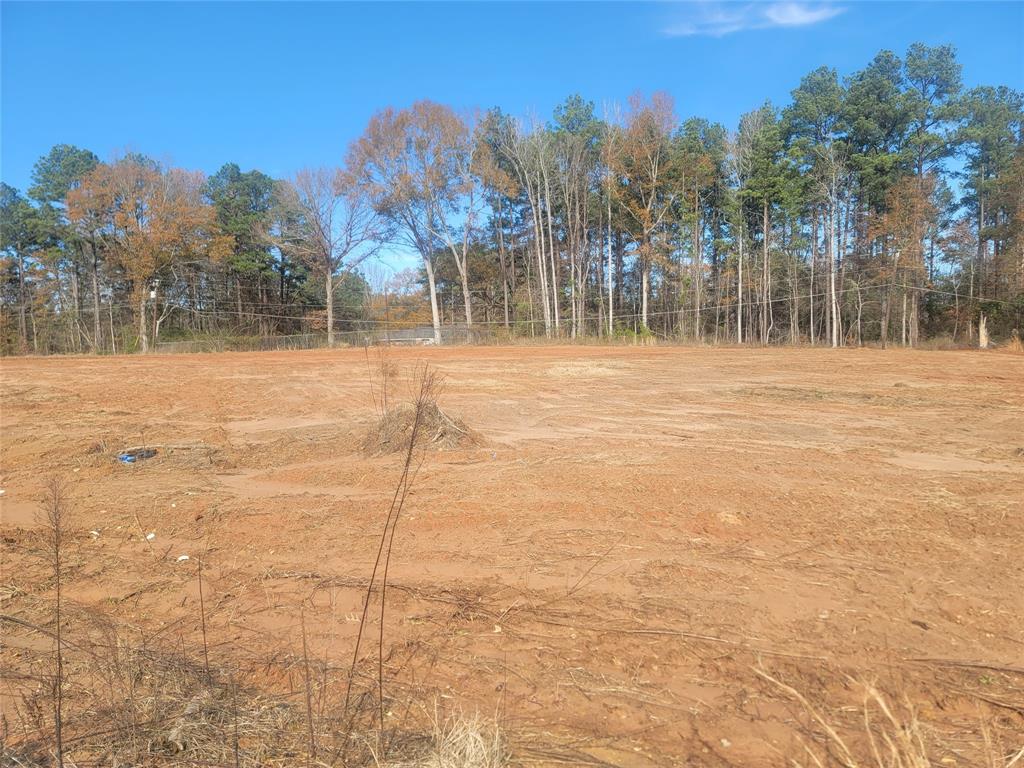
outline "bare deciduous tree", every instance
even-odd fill
[[[549,291],[549,280],[546,256],[551,248],[550,241],[545,239],[544,213],[550,209],[546,206],[543,183],[544,168],[549,161],[548,135],[536,126],[528,132],[519,121],[509,123],[501,139],[501,150],[511,163],[515,170],[520,187],[526,194],[527,203],[531,216],[534,249],[537,265],[537,276],[541,301],[545,335],[550,337],[556,310],[551,307],[553,302],[557,308],[557,296],[552,297]]]
[[[339,272],[346,268],[350,269],[376,252],[385,234],[382,221],[362,188],[351,175],[337,169],[319,168],[299,171],[292,182],[280,182],[277,187],[278,203],[281,209],[276,220],[283,222],[277,230],[268,234],[272,242],[293,258],[307,266],[324,284],[328,345],[333,346],[335,339],[334,313],[335,279]]]
[[[837,289],[837,261],[842,258],[842,249],[838,231],[838,223],[847,189],[849,175],[844,149],[833,142],[816,148],[817,161],[815,168],[818,191],[826,206],[826,218],[828,242],[826,248],[826,254],[829,261],[829,284],[828,291],[829,301],[830,341],[833,348],[840,346],[841,324],[840,310]]]
[[[417,252],[423,260],[430,294],[435,343],[441,343],[440,322],[433,259],[439,250],[446,249],[452,254],[462,282],[466,323],[472,325],[472,311],[467,264],[472,231],[484,200],[478,192],[478,171],[474,159],[477,145],[475,131],[449,107],[425,99],[404,110],[384,109],[371,119],[363,135],[350,148],[346,165],[351,176],[370,198],[376,211],[391,223],[399,242]]]

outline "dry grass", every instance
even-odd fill
[[[496,722],[484,718],[477,714],[470,716],[458,713],[443,719],[435,712],[433,719],[433,731],[428,747],[410,760],[398,761],[378,761],[379,768],[500,768],[509,764],[503,741],[501,731]]]
[[[301,711],[286,702],[236,685],[230,676],[207,673],[204,665],[177,651],[154,644],[133,631],[127,631],[98,616],[76,618],[73,645],[67,646],[65,664],[73,683],[65,694],[65,764],[156,765],[193,765],[197,763],[244,766],[266,765],[295,753],[301,738]],[[52,693],[44,686],[23,689],[5,735],[8,748],[15,749],[24,765],[48,764],[55,724],[44,715]]]
[[[797,768],[825,768],[834,764],[846,768],[930,768],[936,764],[930,757],[936,746],[929,743],[928,732],[908,696],[904,695],[899,703],[892,701],[872,682],[848,678],[848,682],[862,692],[861,729],[839,724],[829,715],[824,706],[815,706],[804,694],[757,666],[752,669],[760,677],[798,703],[811,722],[802,729],[808,738],[799,738],[804,753],[802,757],[788,756],[789,764]],[[1024,748],[1008,755],[1002,744],[989,730],[983,718],[979,717],[984,765],[988,768],[1011,768],[1024,760]]]
[[[948,334],[941,334],[936,336],[919,340],[915,347],[916,349],[934,351],[947,351],[971,348],[973,345],[962,339],[958,340]],[[893,343],[898,343],[898,339]]]
[[[341,718],[341,702],[325,690],[323,660],[312,660],[310,692],[315,702],[327,695],[322,714],[313,719],[315,753],[311,751],[309,723],[301,689],[289,694],[266,692],[256,679],[247,684],[239,672],[211,665],[208,673],[198,649],[187,655],[95,615],[76,617],[74,644],[67,647],[68,686],[65,720],[65,765],[220,766],[227,768],[288,767],[310,765],[380,766],[418,768],[494,768],[505,765],[503,742],[495,725],[481,718],[456,716],[443,720],[414,705],[409,708],[423,714],[387,728],[388,761],[377,758],[380,741],[373,719],[377,706],[368,666],[361,671],[353,718]],[[45,684],[24,688],[1,735],[0,768],[53,765],[52,687]],[[283,658],[284,665],[298,670],[304,660],[293,654]],[[414,691],[414,700],[429,701],[427,692]],[[340,744],[352,743],[343,758]]]

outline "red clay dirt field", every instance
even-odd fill
[[[150,734],[134,747],[134,764],[205,764],[189,752],[201,739],[173,736],[204,700],[189,689],[213,678],[227,682],[235,715],[225,721],[225,764],[343,764],[343,749],[327,742],[343,711],[356,711],[369,734],[384,724],[396,754],[453,712],[497,721],[508,765],[709,766],[846,765],[1024,766],[1024,464],[1024,357],[1006,352],[540,346],[376,349],[94,358],[7,359],[2,362],[3,722],[5,745],[13,753],[50,738],[55,582],[38,509],[51,477],[62,480],[69,500],[63,560],[64,738],[75,765],[112,764],[115,698],[141,710],[157,686],[155,664],[112,686],[96,648],[129,660],[177,659],[180,708],[133,726]],[[413,454],[409,487],[393,537],[382,635],[377,581],[347,704],[348,677],[367,588],[406,453],[376,444],[386,384],[389,409],[411,401],[424,363],[444,379],[436,402],[455,431],[441,441],[431,432]],[[276,701],[277,712],[296,711],[297,742],[316,754],[288,762],[247,728]],[[117,454],[139,446],[157,450],[151,458],[123,464]]]

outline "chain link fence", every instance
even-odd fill
[[[229,336],[158,342],[154,348],[155,352],[168,354],[237,351],[260,351],[317,349],[329,347],[326,332],[273,336]],[[406,329],[335,331],[334,347],[356,347],[380,345],[394,345],[411,346],[436,344],[432,326],[419,326]],[[493,344],[500,340],[492,329],[470,328],[464,325],[455,324],[441,327],[441,344],[449,345]]]

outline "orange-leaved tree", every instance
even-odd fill
[[[935,187],[934,177],[929,173],[922,178],[904,175],[891,187],[886,196],[886,209],[878,216],[869,232],[872,239],[880,239],[883,249],[890,256],[887,270],[890,281],[883,320],[882,339],[886,341],[891,305],[891,298],[895,288],[902,288],[902,305],[901,340],[903,344],[915,345],[919,335],[918,309],[920,291],[926,273],[923,246],[925,235],[933,224],[937,213],[932,197]]]
[[[130,156],[109,164],[101,164],[84,178],[79,188],[68,194],[69,216],[76,226],[95,232],[102,232],[112,263],[121,269],[131,287],[132,303],[137,308],[140,347],[143,352],[148,351],[147,299],[156,289],[156,281],[161,273],[180,261],[200,259],[218,260],[230,251],[231,237],[221,233],[217,225],[214,210],[202,197],[204,179],[201,173],[172,168],[165,170],[150,160],[136,156]]]
[[[660,249],[656,237],[672,207],[674,197],[671,182],[673,173],[670,135],[676,123],[671,96],[658,92],[646,103],[639,93],[630,98],[630,109],[617,151],[610,159],[618,176],[626,182],[618,187],[621,205],[628,215],[630,234],[635,243],[640,268],[641,286],[641,321],[644,327],[648,327],[648,306],[651,282],[651,270]]]

